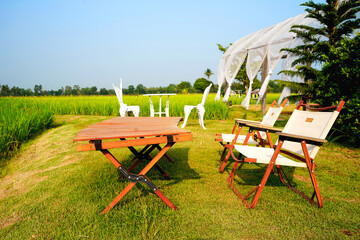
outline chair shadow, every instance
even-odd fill
[[[248,185],[255,186],[259,184],[264,175],[268,165],[261,164],[251,163],[253,164],[246,163],[242,163],[237,167],[234,178],[234,183],[241,185]],[[267,185],[276,187],[277,186],[286,186],[281,182],[276,166],[272,169],[274,170],[270,175],[266,184]],[[282,167],[282,168],[291,184],[295,187],[298,185],[294,181],[294,177],[295,167]],[[225,165],[224,173],[230,174],[233,168],[235,162],[231,156],[230,157]],[[219,159],[222,153],[223,152],[219,152]],[[284,175],[285,182],[286,179]]]
[[[263,164],[251,164],[254,166],[246,166],[250,164],[244,163],[243,162],[237,169],[235,173],[234,182],[235,182],[240,185],[248,185],[255,186],[259,184],[263,177],[267,168],[268,167]],[[273,170],[274,170],[270,175],[266,183],[267,186],[279,187],[280,186],[285,186],[281,181],[279,177],[279,175],[275,167],[274,166]],[[288,178],[293,186],[296,186],[296,183],[292,182],[295,169],[295,168],[288,167],[290,168],[286,168],[282,167],[285,172]],[[230,173],[232,169],[228,172]]]

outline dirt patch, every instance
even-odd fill
[[[72,164],[80,160],[80,157],[73,157],[73,155],[68,155],[64,157],[64,161],[58,165],[49,167],[50,168],[45,169],[29,171],[22,173],[16,173],[5,177],[0,180],[0,199],[1,199],[17,194],[15,195],[23,194],[30,190],[34,186],[39,183],[48,179],[48,176],[40,176],[37,174],[41,173],[62,167]]]
[[[346,235],[348,236],[352,236],[359,233],[359,229],[354,230],[356,231],[351,231],[348,229],[343,229],[341,232]]]
[[[331,175],[336,175],[340,176],[344,174],[339,173],[341,172],[329,170],[329,173],[333,174]]]
[[[341,201],[350,202],[360,202],[360,199],[351,198],[347,198],[333,197],[327,197],[329,198],[324,198],[325,201],[337,202]]]
[[[11,225],[12,225],[21,220],[22,217],[21,214],[14,212],[13,213],[11,216],[1,219],[0,220],[0,229],[3,229]]]
[[[21,173],[15,174],[4,177],[0,182],[0,199],[2,199],[16,194],[17,195],[26,193],[30,188],[38,183],[43,181],[47,179],[47,177],[46,176],[42,177],[38,177],[34,176],[40,171],[29,171],[31,172]]]
[[[303,176],[299,175],[293,175],[294,178],[299,180],[307,182],[311,182],[311,179],[308,177]]]

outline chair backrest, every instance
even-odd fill
[[[115,91],[117,97],[120,104],[121,105],[123,104],[122,95],[122,78],[120,78],[120,88],[116,86],[113,84],[113,87]]]
[[[308,107],[305,107],[311,111],[299,110],[300,106],[305,106],[300,103],[297,109],[295,109],[287,123],[284,128],[282,132],[285,133],[289,133],[297,135],[316,138],[325,139],[339,114],[341,109],[344,104],[344,101],[340,101],[339,105],[325,108],[320,108],[316,109]],[[303,151],[299,142],[284,141],[283,148],[303,156]],[[306,144],[311,158],[315,158],[316,155],[320,147],[310,144]],[[335,107],[335,111],[327,112],[321,110],[327,110]]]
[[[287,98],[283,101],[282,105],[277,107],[276,100],[274,100],[272,104],[266,113],[261,122],[261,124],[272,126],[274,125],[282,111],[284,107],[288,100]],[[260,132],[261,138],[265,139],[266,137],[266,133],[264,132]]]
[[[277,107],[276,104],[276,100],[274,100],[272,104],[266,113],[261,122],[261,124],[273,126],[281,113],[284,107],[288,100],[287,97],[283,102],[281,106]]]
[[[212,85],[212,83],[210,83],[210,84],[204,91],[202,100],[201,105],[203,105],[204,106],[208,95],[210,91],[210,89]]]

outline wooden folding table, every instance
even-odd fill
[[[171,162],[171,158],[165,153],[177,142],[190,141],[194,138],[189,130],[179,129],[177,126],[182,119],[181,117],[160,118],[154,117],[142,117],[130,118],[116,117],[92,125],[78,132],[73,141],[90,141],[88,143],[75,146],[77,151],[99,151],[103,153],[123,175],[130,182],[116,198],[101,212],[105,214],[112,208],[139,182],[146,184],[155,194],[171,208],[177,210],[176,206],[167,198],[145,174],[155,165],[165,178],[168,178],[167,174],[157,163],[163,155]],[[127,169],[109,152],[109,149],[118,148],[127,147],[135,155],[134,159],[137,159],[131,167]],[[143,159],[148,160],[148,163],[139,174],[134,174],[130,171]],[[160,150],[154,158],[150,158],[150,153],[155,149]],[[137,146],[144,146],[142,150],[138,152],[134,147]],[[160,144],[165,144],[165,147],[160,147]]]

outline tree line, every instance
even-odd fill
[[[115,95],[114,89],[110,89],[102,88],[99,89],[95,86],[82,88],[78,85],[61,87],[60,89],[56,90],[47,90],[43,89],[42,85],[35,85],[33,89],[30,88],[26,89],[15,86],[10,88],[8,85],[0,85],[0,96],[60,96],[67,96],[90,95]],[[136,87],[133,85],[129,85],[128,88],[123,88],[123,94],[130,95],[134,95],[154,93],[196,93],[201,92],[202,89],[197,88],[187,81],[184,81],[179,84],[170,84],[166,87],[146,87],[142,84],[138,84]]]
[[[15,86],[10,88],[8,85],[0,85],[0,96],[4,97],[9,96],[69,96],[92,95],[115,95],[114,89],[98,88],[95,86],[82,88],[78,85],[61,87],[59,90],[49,90],[43,89],[42,85],[35,85],[33,89],[26,89]],[[209,79],[212,71],[208,68],[204,74],[209,77],[208,79],[202,78],[198,78],[193,85],[187,81],[183,81],[178,84],[170,84],[166,87],[147,87],[142,84],[138,84],[136,87],[133,85],[129,85],[128,88],[123,88],[123,94],[128,95],[134,95],[158,93],[175,93],[179,94],[196,93],[202,93],[207,86],[212,83]],[[272,81],[269,85],[269,92],[281,92],[282,88],[276,81]],[[234,89],[237,90],[244,91],[246,87],[240,84],[234,84]],[[218,88],[218,84],[213,84],[210,92],[216,92]],[[260,81],[255,81],[254,86],[260,88]],[[222,92],[225,92],[225,86],[222,87]]]

